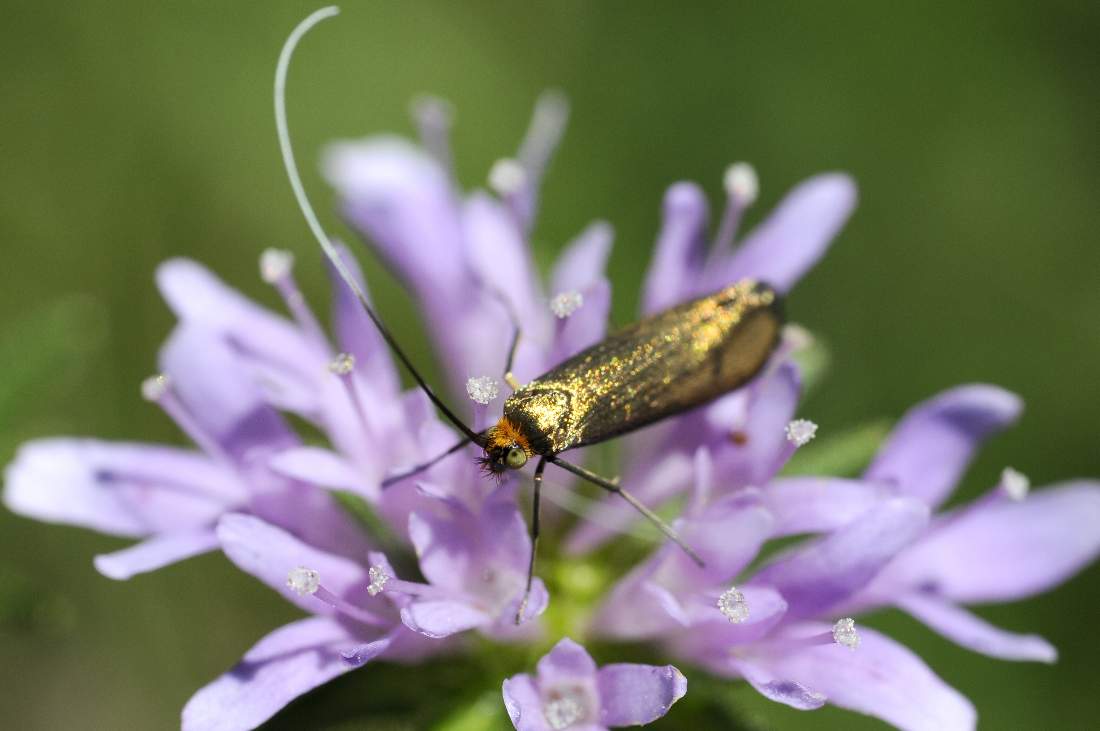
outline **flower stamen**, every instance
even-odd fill
[[[1016,502],[1021,502],[1026,498],[1030,490],[1030,480],[1028,476],[1018,471],[1011,467],[1005,467],[1001,474],[1000,481],[998,487],[1008,498]]]
[[[472,377],[467,380],[466,387],[467,393],[470,399],[481,405],[487,405],[499,396],[500,384],[498,380],[491,376],[483,376],[479,377]]]
[[[798,448],[806,445],[815,438],[818,427],[816,423],[806,419],[798,419],[790,422],[785,428],[785,432],[788,442]]]
[[[159,373],[144,379],[141,385],[141,394],[146,400],[157,404],[197,446],[213,458],[228,463],[232,462],[231,457],[213,435],[195,419],[175,393],[171,377],[163,373]]]
[[[329,352],[329,344],[323,329],[307,303],[293,276],[294,256],[288,251],[270,248],[263,251],[260,258],[260,268],[261,276],[265,282],[274,286],[282,298],[295,321],[309,339],[324,352]]]
[[[732,586],[720,595],[716,605],[721,613],[732,623],[737,624],[745,622],[749,616],[749,606],[746,601],[743,593],[734,586]]]
[[[573,290],[568,290],[557,294],[550,300],[549,307],[554,316],[560,320],[566,319],[583,306],[584,301],[583,296],[579,291]]]
[[[300,597],[310,595],[348,617],[366,624],[381,626],[387,625],[386,620],[362,608],[353,605],[335,594],[322,585],[319,571],[299,565],[289,572],[286,582],[286,586]]]

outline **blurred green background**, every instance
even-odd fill
[[[617,322],[629,321],[657,226],[661,192],[677,178],[700,180],[719,203],[721,173],[730,160],[749,159],[759,170],[763,191],[750,225],[800,179],[821,170],[848,170],[860,184],[861,204],[829,256],[793,293],[788,312],[829,341],[834,368],[803,408],[827,432],[902,413],[911,404],[959,381],[987,380],[1020,392],[1028,403],[1023,423],[988,446],[965,481],[964,498],[986,489],[1009,463],[1039,484],[1100,473],[1096,408],[1100,401],[1100,285],[1097,51],[1100,5],[1086,2],[1001,2],[989,4],[575,2],[352,3],[307,41],[291,74],[290,108],[298,151],[312,195],[326,214],[332,198],[314,171],[317,150],[329,139],[392,130],[411,135],[407,104],[416,92],[438,92],[456,105],[456,164],[466,186],[480,185],[493,159],[513,152],[538,91],[560,86],[573,100],[573,121],[547,183],[535,247],[543,264],[591,218],[607,217],[618,231],[611,265]],[[152,285],[154,267],[168,256],[193,256],[260,301],[276,303],[257,275],[257,254],[270,245],[300,252],[300,280],[316,305],[327,301],[322,268],[281,171],[270,110],[273,65],[284,36],[315,4],[314,3],[4,2],[0,30],[0,160],[0,456],[6,463],[21,440],[60,433],[179,443],[179,433],[137,394],[173,321]],[[296,614],[284,601],[215,554],[121,584],[95,574],[90,558],[125,543],[75,528],[43,525],[0,511],[0,716],[8,728],[152,729],[173,727],[189,694],[233,663],[256,638]],[[980,614],[1011,629],[1043,633],[1063,654],[1056,667],[996,662],[953,646],[907,619],[887,613],[874,620],[975,701],[986,728],[1083,728],[1095,725],[1100,574],[1095,567],[1056,591],[1023,604],[985,608]],[[368,705],[386,722],[369,728],[413,728],[394,710],[417,693],[446,693],[461,685],[495,709],[500,679],[451,662],[426,686],[426,675],[368,667],[294,708],[283,727],[309,727],[351,717]],[[875,728],[879,725],[833,709],[804,715],[764,702],[741,686],[716,685],[708,692],[753,728]],[[404,294],[369,262],[372,284],[388,321],[414,327],[415,314]],[[679,728],[675,710],[663,727]],[[421,337],[416,358],[429,357]]]

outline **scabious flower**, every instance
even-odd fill
[[[238,664],[194,695],[183,712],[184,727],[191,730],[255,728],[300,694],[375,659],[404,662],[467,649],[464,631],[511,643],[556,640],[542,615],[551,597],[537,578],[516,626],[532,544],[518,505],[516,475],[497,486],[480,475],[467,449],[404,478],[404,469],[440,454],[459,439],[420,391],[403,391],[391,357],[345,281],[335,278],[332,338],[297,289],[289,253],[268,250],[261,258],[261,274],[282,296],[290,319],[255,306],[198,265],[181,259],[162,265],[157,281],[180,323],[162,354],[162,372],[143,391],[173,417],[199,450],[70,440],[34,442],[24,447],[6,473],[6,502],[22,513],[146,539],[136,547],[96,561],[107,575],[129,576],[214,547],[310,615],[263,637]],[[1002,657],[1051,660],[1054,652],[1043,640],[998,631],[961,608],[962,603],[1018,598],[1049,588],[1095,558],[1098,486],[1086,481],[1026,496],[1026,478],[1008,470],[991,495],[933,519],[981,440],[1016,417],[1017,399],[989,386],[948,392],[907,416],[860,480],[781,477],[786,460],[815,437],[817,426],[799,412],[800,374],[791,357],[806,337],[789,329],[767,366],[746,388],[624,439],[623,481],[654,507],[687,494],[678,529],[706,563],[698,567],[673,545],[664,545],[615,584],[591,619],[592,635],[651,643],[673,658],[723,677],[742,678],[769,698],[806,710],[831,702],[910,728],[968,728],[975,710],[910,651],[852,619],[878,606],[898,606],[963,645]],[[498,413],[505,360],[521,327],[513,373],[524,382],[603,337],[611,297],[604,271],[611,243],[611,227],[595,222],[566,247],[546,284],[537,276],[528,245],[541,183],[568,116],[561,95],[543,95],[520,150],[488,171],[489,191],[462,192],[450,164],[449,109],[429,98],[414,107],[422,146],[391,137],[335,144],[324,155],[324,172],[339,194],[342,213],[392,268],[419,304],[453,392],[470,396],[469,421],[480,430]],[[741,162],[725,172],[726,201],[713,237],[707,235],[707,198],[695,183],[676,183],[666,194],[656,253],[641,294],[642,315],[751,276],[787,293],[824,252],[855,204],[855,188],[846,176],[827,173],[804,182],[738,244],[738,225],[759,191],[755,171]],[[685,678],[674,666],[597,665],[581,646],[564,638],[538,663],[536,676],[520,674],[503,681],[504,708],[518,729],[592,729],[646,723],[662,716],[687,691]],[[564,538],[567,553],[590,552],[637,518],[615,498],[603,501]],[[304,443],[283,414],[307,421],[324,443]],[[807,540],[761,559],[769,541],[800,535]],[[365,293],[354,258],[341,247],[339,255]]]
[[[620,663],[599,668],[582,646],[566,637],[558,642],[548,654],[538,661],[536,677],[525,674],[516,675],[503,682],[505,704],[511,721],[519,731],[559,731],[570,728],[600,731],[610,727],[643,725],[663,716],[686,693],[687,680],[675,667]]]
[[[198,449],[70,437],[36,440],[23,445],[5,472],[5,504],[15,512],[46,521],[80,525],[114,535],[142,539],[136,546],[96,557],[95,566],[107,576],[121,580],[218,547],[215,527],[220,514],[246,510],[294,531],[336,552],[354,553],[367,547],[348,516],[331,508],[331,498],[305,482],[275,474],[267,463],[273,454],[301,443],[280,414],[264,398],[254,379],[237,366],[238,352],[216,332],[195,322],[183,322],[172,335],[160,353],[160,373],[141,384],[144,397],[162,407]],[[273,346],[295,338],[291,325],[271,319],[249,318],[245,308],[254,307],[242,300],[221,313],[229,320],[237,316],[250,320],[257,341],[271,336]],[[161,270],[161,281],[170,299],[181,278],[197,272],[189,264],[171,263]],[[209,303],[205,292],[198,288],[190,291],[189,302],[198,309]]]
[[[976,715],[968,701],[934,675],[913,653],[872,629],[856,628],[851,616],[886,604],[899,607],[961,645],[1003,659],[1053,661],[1056,651],[1041,638],[1002,631],[955,604],[1021,598],[1052,587],[1094,560],[1100,548],[1095,522],[1100,516],[1100,484],[1082,480],[1028,497],[1026,477],[1009,468],[991,494],[932,520],[929,513],[947,497],[983,440],[1016,419],[1021,407],[1017,396],[992,386],[972,385],[950,390],[915,408],[902,420],[860,480],[802,477],[773,479],[758,487],[715,488],[716,472],[704,447],[696,455],[696,489],[679,529],[708,562],[702,570],[665,546],[613,587],[593,626],[607,637],[659,641],[674,657],[724,676],[744,678],[765,696],[800,709],[814,709],[828,702],[877,716],[901,728],[969,728]],[[750,572],[744,570],[767,539],[807,533],[819,535]],[[798,440],[800,433],[793,421],[787,439]]]

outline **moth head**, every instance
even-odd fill
[[[530,455],[529,446],[521,431],[505,417],[496,425],[487,431],[484,445],[484,454],[480,461],[483,468],[488,474],[499,476],[510,470],[519,470],[525,465]]]
[[[484,454],[480,461],[484,469],[492,475],[501,475],[507,471],[520,469],[526,464],[528,457],[526,450],[516,442],[508,444],[491,444],[486,446]]]

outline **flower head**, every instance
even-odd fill
[[[520,674],[505,680],[503,686],[504,700],[510,719],[518,731],[562,731],[566,729],[584,729],[596,731],[610,727],[643,725],[662,717],[687,691],[687,680],[675,667],[632,664],[614,664],[598,668],[585,648],[568,638],[559,641],[550,652],[538,662],[536,675]]]

